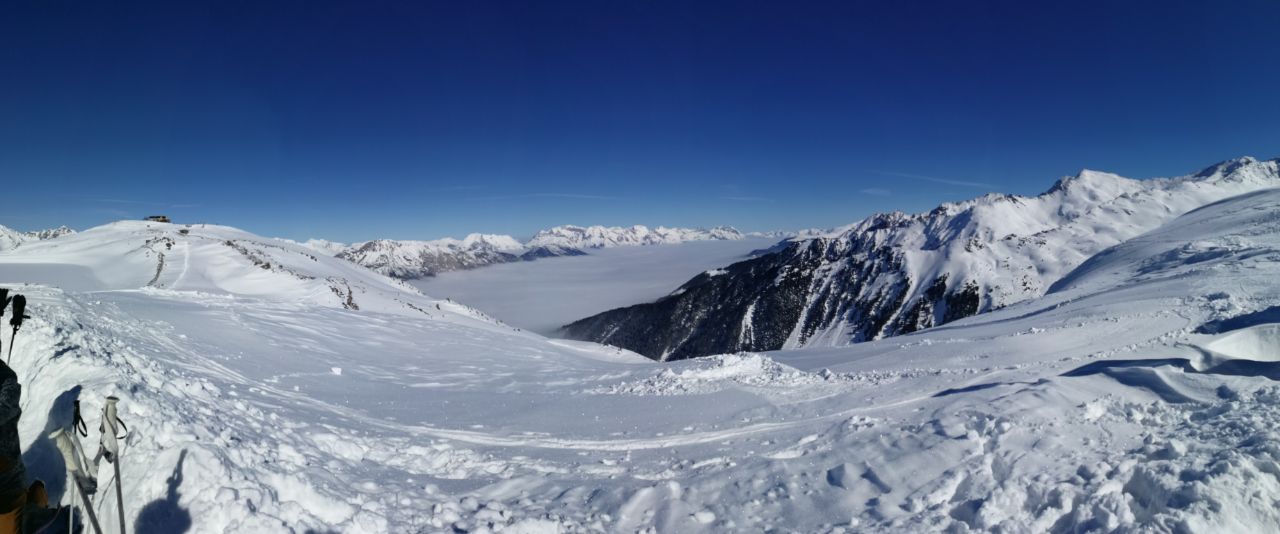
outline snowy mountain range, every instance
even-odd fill
[[[24,243],[55,238],[75,233],[75,231],[65,226],[37,231],[20,232],[0,225],[0,251],[9,250],[15,248]]]
[[[706,229],[670,228],[660,226],[652,229],[642,225],[627,227],[610,227],[598,226],[582,227],[569,225],[556,227],[538,232],[525,245],[532,248],[547,247],[566,249],[585,249],[621,246],[635,246],[669,244],[677,244],[689,241],[722,240],[740,240],[745,236],[733,227],[723,226]]]
[[[988,195],[968,201],[944,204],[926,214],[879,213],[823,237],[796,239],[779,251],[695,276],[670,295],[655,302],[613,310],[566,325],[564,331],[569,337],[617,345],[662,360],[731,352],[849,344],[913,332],[1038,297],[1064,275],[1098,252],[1152,229],[1184,213],[1231,196],[1280,185],[1277,160],[1261,161],[1247,157],[1223,162],[1185,177],[1139,181],[1090,170],[1060,180],[1040,196]]]
[[[524,244],[509,235],[472,234],[463,239],[448,238],[429,241],[377,240],[347,245],[321,240],[309,240],[305,245],[371,269],[382,274],[403,279],[423,278],[443,272],[470,269],[489,265],[551,257],[584,255],[589,249],[623,246],[638,246],[682,243],[691,241],[743,239],[745,235],[730,227],[698,229],[657,227],[653,229],[640,225],[630,227],[578,226],[559,226],[539,232]]]
[[[748,293],[807,279],[795,298],[808,305],[813,282],[890,285],[910,272],[913,288],[949,275],[936,315],[954,309],[953,284],[973,279],[979,314],[904,335],[854,344],[809,342],[805,348],[656,362],[614,347],[545,337],[508,327],[457,303],[424,296],[406,284],[298,245],[221,226],[120,222],[0,252],[0,283],[29,298],[26,326],[4,338],[22,387],[21,447],[29,478],[45,480],[51,503],[70,503],[67,470],[49,432],[70,426],[76,400],[86,418],[90,451],[101,433],[97,418],[110,394],[130,430],[117,464],[89,467],[100,488],[91,501],[101,523],[139,532],[1094,532],[1271,532],[1280,522],[1277,438],[1280,416],[1280,182],[1275,161],[1234,160],[1184,178],[1137,182],[1099,173],[1080,173],[1036,197],[984,197],[922,214],[873,216],[848,232],[792,242],[772,260],[707,270],[680,294],[696,293],[713,279],[730,310]],[[867,280],[846,251],[866,241],[888,262]],[[1003,293],[1010,273],[1030,276],[1040,289]],[[926,296],[904,288],[899,314],[912,310]],[[717,311],[700,297],[701,315],[675,311],[703,323]],[[109,488],[122,481],[124,502]]]

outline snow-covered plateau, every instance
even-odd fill
[[[30,320],[16,338],[12,364],[24,384],[21,432],[29,474],[48,480],[53,500],[66,500],[63,465],[45,435],[69,423],[71,401],[80,398],[85,414],[97,414],[106,395],[116,395],[131,432],[122,455],[126,521],[140,532],[1100,532],[1270,532],[1280,523],[1280,326],[1280,189],[1255,188],[1202,205],[1117,241],[1046,282],[1045,292],[978,315],[900,336],[845,346],[740,353],[661,363],[604,345],[551,339],[512,328],[462,304],[429,298],[408,285],[301,246],[224,227],[121,222],[0,252],[0,285],[28,295]],[[113,492],[95,497],[104,525],[116,521]],[[98,440],[96,417],[91,417],[88,444]]]

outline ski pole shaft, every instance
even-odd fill
[[[91,501],[83,488],[79,488],[79,493],[84,511],[83,515],[88,517],[94,530],[95,534],[102,534],[103,532],[101,527],[93,510]],[[78,479],[74,484],[79,485]]]
[[[121,534],[127,534],[125,520],[123,500],[122,489],[122,484],[120,476],[120,459],[118,455],[113,463],[115,470],[116,493]]]

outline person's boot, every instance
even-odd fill
[[[27,491],[27,506],[36,506],[40,508],[48,508],[49,504],[49,499],[46,487],[42,480],[35,480],[29,487]]]

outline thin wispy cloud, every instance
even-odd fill
[[[589,194],[563,193],[534,193],[529,196],[548,198],[566,198],[589,199],[612,199],[617,197],[610,196]]]
[[[90,212],[115,218],[127,218],[132,216],[132,214],[123,210],[102,208],[91,209]]]
[[[478,197],[474,197],[475,200],[499,200],[537,198],[552,198],[571,199],[594,200],[610,200],[618,198],[613,196],[590,194],[568,193],[544,192],[542,193],[531,193]]]
[[[487,189],[490,187],[483,185],[455,185],[453,186],[446,186],[427,189],[428,192],[455,192],[478,191]]]
[[[721,199],[742,202],[773,202],[772,198],[765,197],[751,196],[725,196]]]
[[[888,189],[880,188],[868,188],[860,190],[860,192],[868,196],[886,197],[891,195],[891,193]]]
[[[990,190],[995,190],[1000,187],[989,183],[943,178],[923,175],[877,170],[872,170],[869,172],[885,176],[897,177],[955,186],[976,188]]]
[[[118,204],[138,206],[178,209],[199,207],[201,204],[187,203],[177,203],[133,200],[113,198],[89,198],[88,201],[97,203],[110,204]]]

